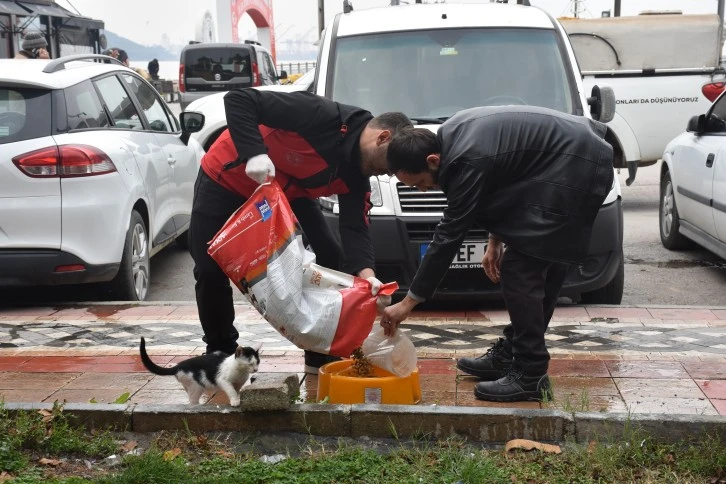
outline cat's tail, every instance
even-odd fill
[[[176,374],[176,367],[168,368],[163,367],[159,366],[152,361],[151,360],[148,355],[145,348],[145,339],[141,336],[140,349],[140,355],[142,362],[147,369],[152,373],[157,375],[170,376]]]

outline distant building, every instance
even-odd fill
[[[67,10],[51,0],[0,0],[0,58],[13,58],[21,48],[22,39],[24,34],[29,31],[38,31],[42,33],[48,43],[48,50],[52,59],[67,55],[81,53],[100,53],[105,46],[104,25],[103,21],[87,18]]]

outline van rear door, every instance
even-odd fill
[[[187,92],[203,92],[226,91],[232,89],[252,86],[252,69],[249,49],[242,47],[201,47],[186,50],[184,62],[185,84]]]

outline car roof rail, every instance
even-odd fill
[[[71,55],[52,60],[45,66],[42,72],[47,73],[53,73],[65,69],[65,65],[70,62],[85,60],[95,60],[112,61],[120,65],[125,65],[116,58],[105,55],[97,54],[74,54],[76,55]]]
[[[244,44],[252,44],[261,46],[263,45],[259,42],[254,40],[244,40]]]

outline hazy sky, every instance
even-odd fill
[[[83,15],[103,20],[107,29],[142,44],[159,44],[163,34],[167,34],[172,43],[184,44],[193,39],[197,22],[205,10],[216,11],[216,0],[57,0],[58,3],[71,10],[77,10]],[[274,23],[278,43],[314,32],[317,27],[317,0],[273,0]],[[622,0],[622,15],[635,15],[643,10],[666,9],[677,9],[687,13],[716,13],[718,0]],[[573,0],[530,0],[531,4],[546,10],[556,17],[570,14]],[[582,0],[581,4],[586,17],[599,17],[603,10],[612,9],[613,0]],[[342,0],[325,0],[326,22],[342,9]],[[355,9],[361,9],[389,4],[391,0],[351,0]],[[488,0],[460,0],[455,3],[487,3]],[[253,23],[249,20],[240,29],[254,29]]]

